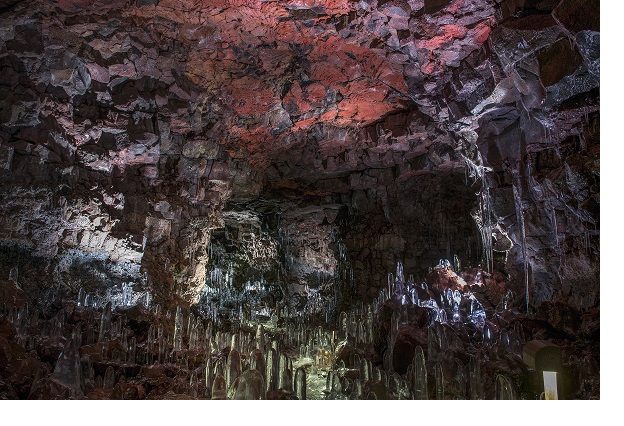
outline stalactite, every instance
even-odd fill
[[[519,170],[517,168],[513,170],[513,192],[518,226],[520,234],[523,259],[523,265],[526,309],[527,313],[529,312],[530,296],[529,271],[529,263],[527,253],[526,234],[524,216],[524,208],[522,202],[522,183]]]
[[[493,258],[492,235],[493,228],[492,219],[492,202],[488,177],[487,173],[491,171],[491,168],[485,166],[481,155],[477,148],[474,161],[462,153],[461,155],[464,161],[470,177],[473,179],[473,183],[480,181],[481,185],[481,190],[477,192],[478,204],[476,211],[470,212],[480,232],[482,242],[484,263],[488,272],[492,272],[493,268]]]

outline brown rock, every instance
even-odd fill
[[[462,294],[468,285],[466,281],[449,268],[440,268],[436,267],[426,278],[426,280],[428,287],[438,294],[443,294],[448,288],[452,291],[458,290]]]
[[[104,84],[108,84],[110,80],[110,74],[107,68],[101,66],[95,63],[87,63],[86,66],[93,80]]]

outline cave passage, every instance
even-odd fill
[[[322,0],[289,2],[245,0],[0,0],[0,399],[313,399],[317,400],[600,399],[600,6],[589,0]]]

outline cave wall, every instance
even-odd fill
[[[380,289],[387,281],[387,273],[394,272],[399,261],[403,263],[407,275],[413,275],[416,282],[422,281],[430,269],[438,264],[440,259],[447,259],[452,263],[456,255],[464,267],[480,266],[482,257],[482,246],[478,230],[470,214],[476,206],[475,194],[464,174],[438,176],[424,175],[394,186],[366,191],[356,191],[352,196],[352,211],[345,241],[354,271],[358,298],[370,299],[376,297]]]
[[[506,269],[518,292],[528,285],[530,302],[536,306],[545,301],[559,299],[580,308],[592,307],[599,303],[600,215],[600,143],[599,118],[600,48],[599,5],[583,1],[530,2],[501,2],[502,21],[490,36],[490,44],[507,76],[498,82],[491,96],[472,109],[479,121],[477,145],[485,162],[492,170],[488,178],[496,221],[506,232],[514,244],[507,258]],[[481,107],[495,99],[498,105]]]
[[[405,262],[407,272],[418,276],[441,257],[457,255],[468,264],[484,264],[481,235],[472,218],[484,192],[492,201],[486,218],[494,231],[495,267],[508,274],[519,298],[529,283],[531,304],[558,297],[582,309],[599,304],[599,5],[584,0],[302,1],[99,1],[71,0],[19,2],[3,2],[0,13],[0,240],[10,260],[23,251],[48,264],[41,287],[58,282],[72,292],[82,279],[106,287],[147,271],[155,297],[175,304],[196,302],[211,264],[209,249],[213,230],[223,229],[228,212],[245,205],[262,217],[282,215],[284,228],[310,228],[308,235],[284,248],[295,256],[297,267],[288,269],[293,291],[298,292],[312,269],[340,275],[338,240],[347,248],[348,268],[353,270],[353,297],[372,297],[398,259]],[[344,212],[328,220],[332,242],[322,225],[326,210]],[[316,258],[332,255],[329,268],[319,266]],[[280,239],[277,224],[266,229]],[[66,266],[103,263],[101,268]],[[116,264],[129,273],[115,273]]]

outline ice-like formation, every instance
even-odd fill
[[[77,323],[62,309],[46,322],[45,336],[37,338],[31,332],[43,319],[26,305],[11,311],[9,316],[24,346],[31,347],[65,339],[64,349],[48,379],[71,390],[73,397],[83,397],[96,389],[110,396],[127,387],[126,372],[141,371],[149,377],[162,368],[177,370],[176,389],[192,398],[227,399],[374,399],[483,398],[494,389],[495,383],[484,382],[481,367],[491,350],[516,356],[526,338],[521,325],[505,326],[494,312],[491,321],[477,295],[468,286],[442,289],[436,284],[417,283],[412,275],[407,279],[403,264],[399,262],[376,298],[368,303],[360,301],[334,315],[327,314],[336,307],[310,289],[309,305],[297,310],[266,299],[274,289],[263,279],[246,281],[241,292],[229,284],[229,271],[209,274],[205,292],[199,305],[190,308],[179,306],[167,309],[159,305],[145,304],[132,305],[132,285],[123,285],[120,292],[101,304],[89,303],[87,294],[81,289],[73,305],[76,313],[70,315],[84,319]],[[431,272],[452,277],[459,262],[442,259]],[[517,390],[499,378],[499,397],[517,396]],[[473,346],[471,359],[466,367],[456,354],[467,345]],[[417,329],[426,329],[426,341],[414,344],[405,336],[418,335]],[[130,320],[131,306],[137,306],[143,321]],[[475,286],[485,285],[477,276]],[[80,349],[89,351],[80,359]],[[36,388],[41,393],[43,377]]]
[[[460,153],[464,161],[469,177],[473,179],[473,184],[480,180],[481,186],[481,190],[477,192],[478,206],[471,214],[480,232],[482,241],[484,262],[487,271],[491,272],[493,268],[493,258],[492,235],[493,228],[492,217],[492,200],[490,194],[490,188],[487,173],[493,170],[485,165],[479,150],[475,147],[472,151],[474,152],[471,159],[463,153]]]
[[[529,311],[530,294],[529,273],[528,269],[529,267],[529,262],[527,252],[526,233],[524,215],[524,208],[522,202],[522,190],[520,174],[518,167],[513,169],[513,193],[517,219],[517,222],[520,229],[521,246],[522,250],[525,294],[526,311]]]

